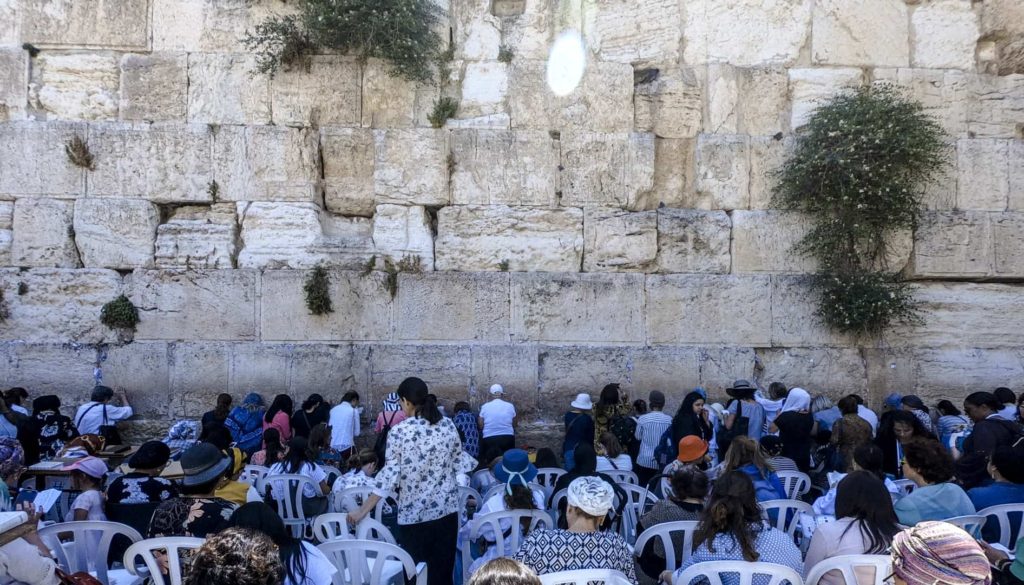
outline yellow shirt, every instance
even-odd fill
[[[215,496],[232,502],[240,506],[247,503],[247,493],[251,486],[247,483],[236,481],[230,481],[217,488],[215,492]]]

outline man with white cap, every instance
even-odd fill
[[[481,430],[481,443],[480,452],[484,458],[484,463],[489,463],[491,459],[502,456],[504,452],[515,447],[516,410],[513,404],[503,400],[504,392],[503,386],[499,384],[493,384],[489,390],[491,400],[481,406],[477,424]]]

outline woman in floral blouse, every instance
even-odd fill
[[[348,514],[350,523],[356,524],[375,506],[379,499],[397,493],[399,527],[396,535],[400,546],[408,552],[415,562],[428,562],[428,585],[451,584],[456,552],[455,546],[458,529],[458,494],[456,476],[473,470],[478,462],[463,451],[457,430],[451,420],[443,417],[437,407],[436,400],[429,397],[428,385],[419,378],[411,377],[402,382],[397,391],[402,409],[408,417],[389,431],[386,450],[386,466],[377,474],[375,491],[359,509]]]

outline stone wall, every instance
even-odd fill
[[[444,400],[483,401],[483,388],[500,381],[525,413],[527,433],[541,443],[572,395],[616,380],[637,397],[654,388],[668,391],[672,408],[687,389],[701,384],[717,396],[732,378],[779,380],[829,394],[858,390],[876,403],[888,391],[916,392],[930,400],[1024,381],[1024,11],[1016,0],[451,0],[447,32],[455,45],[451,76],[438,88],[389,78],[385,64],[335,55],[315,56],[308,67],[268,78],[257,74],[239,38],[265,17],[296,9],[277,0],[0,0],[0,267],[0,286],[9,315],[0,325],[0,380],[62,395],[70,408],[84,400],[98,363],[106,383],[128,387],[140,414],[136,429],[162,429],[172,417],[200,415],[219,391],[339,395],[354,388],[373,406],[406,375],[421,375]],[[818,102],[845,88],[887,82],[905,86],[949,132],[949,167],[927,194],[927,212],[917,233],[901,235],[889,261],[918,282],[927,322],[867,343],[832,334],[817,323],[806,277],[815,264],[789,252],[807,228],[806,218],[772,208],[769,176]],[[569,27],[583,33],[589,62],[579,89],[557,98],[544,86],[545,58],[555,35]],[[312,317],[305,308],[301,284],[317,263],[329,267],[335,313]],[[98,320],[100,306],[123,292],[139,307],[142,321],[132,338],[107,329]],[[441,94],[460,99],[459,115],[439,130],[426,117]],[[85,139],[96,160],[92,171],[70,164],[64,146],[75,134]],[[419,257],[422,272],[399,273],[395,290],[383,268],[406,257]],[[514,53],[510,64],[497,59],[501,46]]]

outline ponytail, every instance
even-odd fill
[[[415,407],[415,416],[426,420],[432,425],[437,423],[443,418],[437,406],[437,401],[436,396],[431,395],[425,382],[419,378],[413,377],[405,379],[399,386],[397,392],[400,397],[405,399]]]
[[[426,420],[433,425],[440,421],[443,417],[437,405],[437,398],[432,394],[428,394],[423,404],[416,407],[416,416],[417,416]]]

